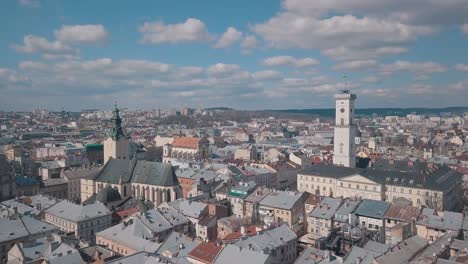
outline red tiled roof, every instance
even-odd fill
[[[242,236],[241,230],[234,232],[226,235],[222,240],[223,241],[232,241],[240,239],[243,235]],[[253,236],[257,234],[257,226],[253,225],[251,226],[249,226],[246,231],[246,236]],[[260,226],[259,228],[261,228]]]
[[[179,148],[198,149],[198,146],[201,139],[200,138],[182,137],[178,137],[173,139],[175,140],[172,142],[172,146],[175,147]]]
[[[412,206],[408,206],[396,204],[392,204],[383,217],[386,218],[400,220],[406,221],[408,222],[412,220],[413,219],[417,219],[417,218],[420,214],[421,210],[418,208]]]
[[[221,250],[222,248],[223,247],[212,242],[202,242],[191,251],[188,253],[188,257],[192,258],[201,262],[209,264],[213,263],[213,262],[218,254]]]
[[[136,208],[132,208],[134,207],[126,209],[113,213],[115,214],[113,215],[117,217],[121,220],[125,219],[130,216],[140,211]]]

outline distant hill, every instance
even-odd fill
[[[210,110],[214,111],[212,110],[227,111],[234,110],[233,108],[225,107],[213,107],[209,108],[205,108],[205,110]]]
[[[412,113],[418,114],[431,115],[439,115],[445,113],[459,113],[468,112],[468,107],[448,107],[446,108],[374,108],[356,109],[356,115],[369,116],[375,114],[381,116],[386,116],[390,115],[399,116],[405,116]],[[273,112],[289,113],[302,114],[306,114],[322,116],[327,117],[333,117],[335,114],[335,109],[332,108],[328,109],[297,109],[275,110],[266,110],[264,111]]]

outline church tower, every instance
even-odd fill
[[[355,137],[355,127],[353,123],[354,107],[354,102],[356,98],[356,94],[351,94],[347,89],[340,94],[335,94],[336,106],[336,113],[334,133],[334,147],[333,164],[335,165],[347,167],[355,167],[356,162],[354,145]]]
[[[119,159],[130,159],[130,143],[128,137],[123,133],[121,125],[122,121],[120,117],[118,108],[116,106],[113,112],[112,122],[113,126],[111,136],[104,141],[104,165],[110,158]]]

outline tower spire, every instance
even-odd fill
[[[115,108],[113,112],[112,122],[113,124],[112,134],[112,138],[117,141],[120,137],[125,136],[122,130],[122,129],[121,125],[122,121],[119,114],[119,110],[117,107],[117,103],[115,103]]]

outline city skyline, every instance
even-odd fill
[[[390,107],[433,107],[468,106],[463,95],[468,92],[468,56],[464,49],[468,41],[468,18],[464,15],[468,2],[463,0],[443,1],[406,0],[404,5],[394,1],[376,1],[371,4],[366,0],[313,2],[302,0],[266,1],[245,2],[209,1],[201,4],[189,1],[176,2],[144,1],[137,5],[123,2],[113,3],[110,12],[108,2],[81,1],[67,2],[32,0],[8,0],[2,3],[0,14],[6,21],[1,25],[3,34],[0,40],[0,74],[1,110],[30,110],[34,108],[65,109],[73,111],[89,108],[111,109],[116,100],[121,107],[134,109],[177,108],[189,107],[198,108],[221,106],[250,110],[266,109],[329,108],[334,104],[331,96],[345,87],[344,72],[347,76],[347,87],[359,96],[359,108]]]

